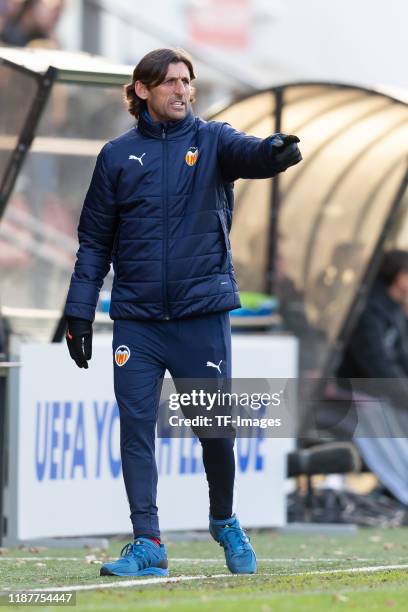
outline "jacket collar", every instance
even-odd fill
[[[162,138],[164,133],[166,133],[169,139],[174,139],[184,135],[191,130],[195,120],[195,117],[190,107],[186,115],[183,119],[176,121],[169,121],[164,123],[153,121],[147,111],[145,109],[140,116],[137,124],[137,128],[144,136],[154,138]]]

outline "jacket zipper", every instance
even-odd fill
[[[169,320],[170,319],[167,289],[167,265],[168,243],[168,195],[167,172],[167,163],[168,145],[166,128],[163,125],[162,130],[163,152],[163,183],[164,187],[163,202],[163,221],[164,225],[163,248],[163,270],[162,283],[163,281],[162,289],[163,299],[164,319]]]

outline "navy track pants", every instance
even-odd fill
[[[231,378],[231,336],[229,312],[220,312],[184,319],[162,321],[114,320],[113,353],[121,346],[117,361],[126,360],[123,366],[114,361],[114,387],[120,415],[120,427],[122,470],[130,508],[134,537],[148,536],[160,537],[156,498],[158,477],[155,456],[155,431],[162,382],[166,368],[173,378]],[[203,451],[203,461],[209,488],[210,512],[214,518],[231,517],[232,511],[235,468],[233,438],[200,438]],[[207,361],[219,367],[208,366]]]

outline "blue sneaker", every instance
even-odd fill
[[[101,576],[113,575],[118,576],[144,576],[148,575],[159,576],[168,576],[168,564],[165,546],[163,543],[159,546],[147,538],[141,537],[123,547],[120,558],[116,561],[102,565],[100,572]]]
[[[257,568],[256,555],[248,537],[234,514],[230,519],[222,520],[214,520],[210,515],[210,520],[209,529],[212,536],[224,549],[227,566],[230,571],[235,574],[249,574],[256,573]]]

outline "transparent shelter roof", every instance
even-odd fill
[[[129,78],[133,71],[134,66],[113,63],[102,57],[85,53],[77,53],[51,49],[0,47],[0,60],[4,59],[38,74],[44,74],[51,65],[57,72],[57,81],[62,82],[76,82],[109,84],[109,83],[121,85]]]

